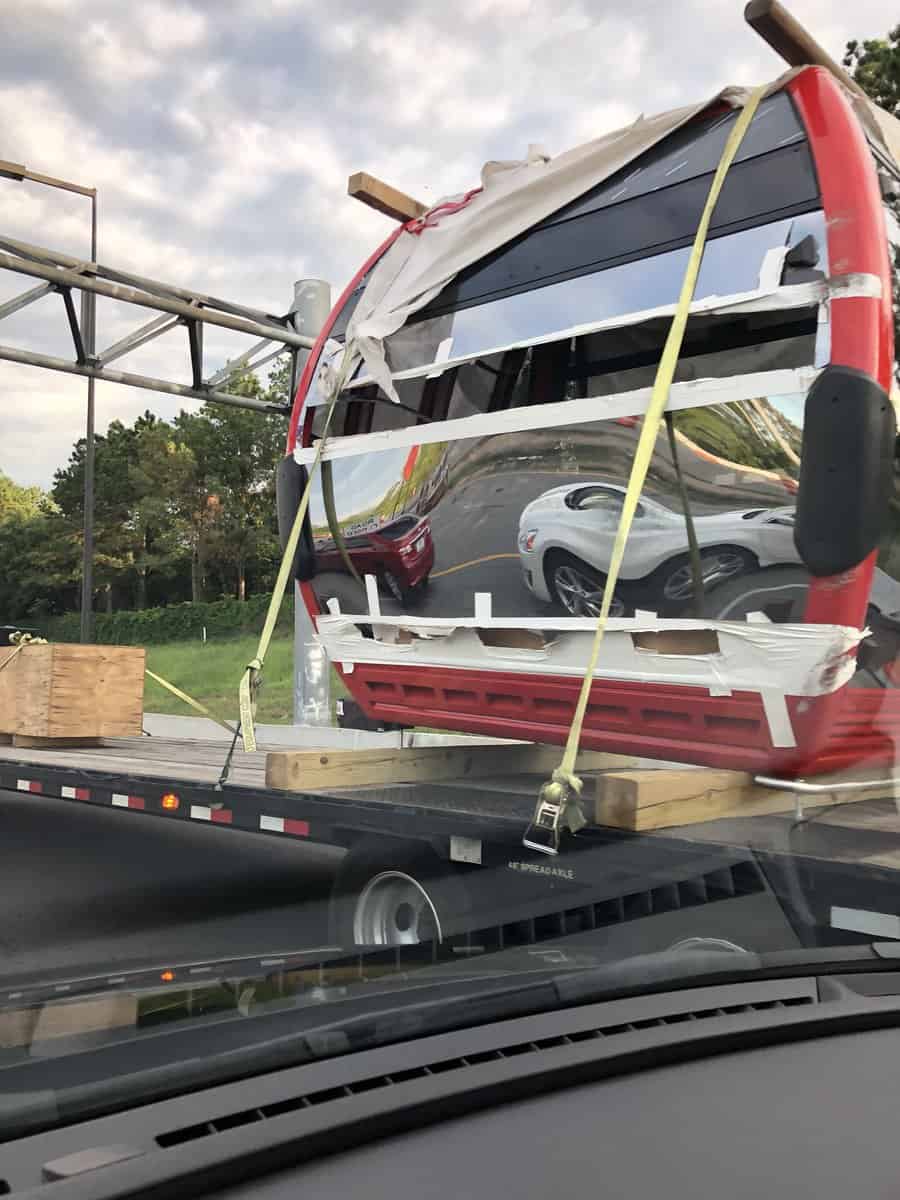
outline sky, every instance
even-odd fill
[[[475,185],[484,160],[521,158],[534,142],[552,155],[646,114],[710,96],[726,83],[749,84],[778,76],[784,64],[742,22],[742,0],[632,0],[628,5],[600,0],[405,0],[331,0],[326,6],[306,0],[4,0],[0,6],[0,158],[99,189],[99,261],[270,312],[287,311],[297,278],[328,279],[335,295],[391,228],[391,221],[346,196],[347,177],[365,169],[427,203]],[[0,360],[0,469],[19,482],[47,487],[83,430],[87,381]],[[91,204],[86,198],[0,178],[0,231],[10,236],[87,258]],[[896,19],[895,6],[882,0],[792,0],[791,10],[837,59],[849,37],[881,36]],[[52,294],[1,324],[0,343],[70,358],[71,349],[61,297]],[[97,430],[115,418],[128,422],[146,409],[170,418],[186,403],[153,393],[97,382]],[[188,382],[187,336],[182,328],[118,361],[116,367]],[[98,347],[106,346],[147,318],[101,298],[97,309]],[[209,330],[204,361],[208,372],[250,345],[247,338]],[[0,303],[34,283],[0,269]]]

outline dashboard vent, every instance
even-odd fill
[[[484,1063],[533,1054],[598,1039],[606,1039],[644,1030],[691,1022],[703,1022],[731,1015],[783,1009],[813,1004],[813,996],[798,993],[794,996],[674,1013],[517,1043],[490,1050],[438,1061],[416,1067],[354,1081],[344,1085],[307,1093],[157,1135],[155,1141],[159,1147],[166,1148],[225,1132],[241,1126],[344,1099],[366,1092],[387,1088],[413,1080],[466,1069]]]

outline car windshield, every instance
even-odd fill
[[[577,977],[584,997],[633,996],[703,977],[753,976],[893,953],[900,942],[900,869],[895,750],[900,721],[900,483],[887,332],[897,311],[900,246],[894,167],[851,138],[836,151],[809,121],[801,70],[761,103],[715,209],[673,374],[659,414],[652,409],[703,202],[737,114],[722,104],[704,111],[428,290],[374,355],[352,323],[381,259],[359,271],[319,335],[264,392],[234,358],[202,385],[211,402],[201,412],[112,422],[88,458],[80,441],[45,493],[0,493],[0,553],[15,583],[0,585],[0,832],[5,919],[0,938],[0,1139],[237,1077],[509,1015],[512,1006],[563,1007]],[[858,263],[840,240],[835,176],[854,153],[875,182],[854,197],[854,218],[878,250]],[[78,560],[93,537],[95,582],[82,599]],[[174,311],[164,319],[190,326],[192,363],[203,359],[193,316]],[[96,491],[95,529],[83,533],[85,478]],[[429,246],[429,218],[400,236]],[[295,401],[287,452],[285,396]],[[855,116],[839,88],[828,102]]]

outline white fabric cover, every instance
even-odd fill
[[[433,298],[464,268],[479,260],[602,182],[715,102],[741,107],[750,90],[731,86],[703,102],[645,118],[551,158],[533,146],[523,161],[485,163],[481,173],[482,190],[457,212],[440,216],[436,224],[416,233],[404,230],[375,267],[348,327],[347,348],[355,362],[360,356],[385,393],[397,400],[383,351],[383,341]],[[779,88],[792,71],[772,84],[771,91]],[[345,360],[344,377],[350,364]]]
[[[332,373],[325,392],[349,377],[360,357],[385,394],[397,401],[382,342],[435,297],[464,268],[481,259],[593,188],[717,101],[741,108],[750,89],[728,86],[703,102],[645,118],[551,158],[533,146],[523,161],[486,162],[481,173],[482,191],[455,213],[438,214],[437,223],[416,233],[404,229],[376,266],[349,324],[342,371]],[[900,154],[900,122],[870,103],[859,114],[882,138],[895,158]],[[802,68],[791,69],[770,84],[768,92],[777,91]],[[458,195],[435,205],[462,199]]]

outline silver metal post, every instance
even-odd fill
[[[95,409],[95,379],[89,375],[87,385],[86,439],[84,484],[83,542],[82,571],[82,593],[80,631],[80,642],[89,643],[93,636],[93,594],[94,526]],[[96,294],[84,290],[82,294],[82,333],[86,355],[90,358],[94,355],[96,347]],[[91,263],[97,263],[97,195],[95,189],[91,196]]]
[[[301,596],[299,584],[295,584],[294,607],[294,723],[298,725],[331,726],[330,669],[323,648],[316,638],[314,626]],[[331,289],[327,282],[315,279],[299,280],[294,284],[294,299],[290,310],[294,326],[298,333],[314,336],[323,328],[331,309]],[[292,356],[290,400],[293,401],[308,352],[299,351]]]

